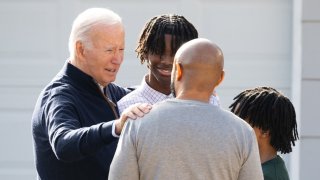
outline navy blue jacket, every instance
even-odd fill
[[[113,121],[119,114],[118,109],[114,112],[96,82],[89,76],[69,63],[66,63],[62,69],[52,81],[41,93],[35,107],[32,118],[32,130],[34,143],[35,161],[39,179],[48,180],[107,180],[109,169],[117,144],[118,138],[113,137],[112,132],[112,125]],[[124,89],[112,83],[110,83],[105,90],[114,104],[128,92]]]

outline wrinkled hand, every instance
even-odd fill
[[[152,107],[153,106],[147,103],[138,103],[133,105],[132,105],[125,109],[121,115],[121,117],[117,120],[116,121],[115,127],[115,131],[117,135],[120,135],[123,127],[128,118],[135,120],[136,119],[139,117],[142,117],[150,111]]]

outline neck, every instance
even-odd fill
[[[207,93],[201,92],[202,93],[196,92],[181,92],[179,93],[178,93],[176,97],[177,99],[192,100],[200,101],[202,102],[209,103],[210,97],[210,95],[205,94]]]
[[[155,80],[151,80],[150,74],[149,76],[148,74],[145,78],[146,83],[153,89],[166,95],[167,95],[171,94],[170,83],[168,84],[159,84],[159,82]]]
[[[80,63],[79,64],[79,60],[77,60],[74,58],[70,58],[70,60],[68,62],[83,72],[88,75],[92,77],[98,85],[100,88],[100,89],[106,87],[108,84],[99,83],[96,79],[94,79],[92,75],[87,71],[86,72],[86,68],[84,68],[85,66]]]
[[[80,60],[75,57],[74,58],[70,58],[69,63],[71,64],[83,72],[89,75],[85,70],[80,62]]]
[[[277,154],[277,152],[273,147],[269,145],[270,146],[260,147],[259,148],[259,152],[260,156],[261,164],[275,158]]]
[[[76,67],[77,67],[77,63],[76,63],[75,59],[70,57],[68,61],[69,63]]]

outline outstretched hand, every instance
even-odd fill
[[[137,103],[130,106],[126,109],[125,109],[121,115],[121,117],[117,120],[116,121],[115,127],[115,131],[117,135],[120,135],[123,127],[128,118],[135,120],[136,119],[139,117],[142,117],[150,111],[152,107],[153,106],[147,103]]]

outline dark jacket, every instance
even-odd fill
[[[84,73],[69,63],[66,63],[62,69],[47,87],[41,92],[34,110],[32,118],[32,130],[34,142],[35,160],[39,179],[48,180],[86,180],[90,179],[99,180],[107,180],[109,169],[117,144],[118,139],[112,135],[112,124],[114,119],[119,115],[116,107],[114,113],[106,98],[93,78]],[[128,92],[126,90],[114,84],[110,83],[105,90],[114,104]]]

